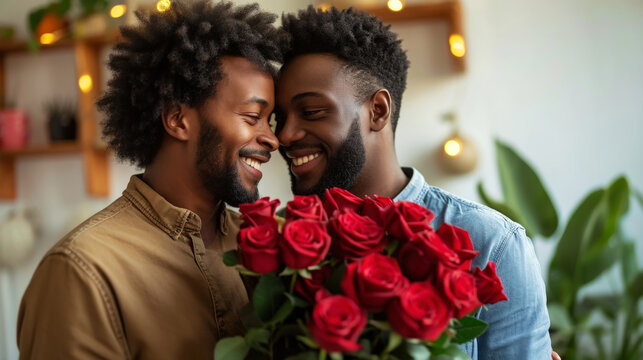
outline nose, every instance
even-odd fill
[[[272,152],[278,149],[279,141],[275,135],[272,131],[269,126],[265,125],[258,137],[257,138],[258,143],[264,147],[269,151]]]
[[[298,121],[291,116],[287,116],[283,121],[283,123],[278,126],[277,133],[278,139],[281,146],[288,147],[292,144],[302,139],[305,135],[305,131],[298,125]]]

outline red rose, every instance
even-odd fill
[[[321,221],[327,221],[327,215],[319,198],[317,195],[309,195],[307,196],[295,196],[293,200],[287,203],[286,212],[286,220],[307,219]]]
[[[331,239],[323,224],[319,222],[310,220],[294,220],[288,222],[284,225],[282,239],[280,246],[283,261],[289,268],[296,269],[304,269],[311,266],[317,265],[327,254],[331,244]]]
[[[384,310],[389,300],[398,295],[402,292],[409,282],[402,274],[396,259],[375,253],[369,255],[362,259],[347,266],[341,285],[342,289],[346,295],[355,301],[363,308],[370,312],[379,312]]]
[[[508,299],[503,290],[503,287],[500,278],[497,276],[495,263],[493,261],[489,261],[485,269],[481,271],[477,266],[473,273],[475,280],[478,297],[483,304],[491,304]]]
[[[474,276],[467,271],[450,268],[441,264],[439,266],[439,282],[442,288],[444,296],[451,301],[455,308],[455,317],[460,318],[466,315],[479,306],[483,305],[478,298],[476,288],[476,282]]]
[[[275,216],[276,210],[280,203],[281,202],[277,199],[271,201],[268,197],[264,197],[252,203],[242,204],[239,206],[239,210],[242,215],[243,222],[242,227],[253,226],[268,225],[272,226],[276,229],[278,225]]]
[[[331,230],[335,236],[333,240],[333,253],[340,258],[356,259],[361,258],[369,254],[382,251],[386,244],[385,230],[377,224],[374,220],[367,217],[361,216],[351,210],[345,210],[330,220]]]
[[[387,226],[387,231],[393,236],[403,241],[407,241],[411,239],[415,233],[421,232],[427,230],[431,231],[433,230],[430,224],[434,217],[433,213],[429,210],[420,205],[406,201],[397,201],[389,213],[389,218]]]
[[[438,229],[436,233],[447,246],[458,254],[460,261],[459,269],[466,270],[470,270],[471,264],[471,260],[477,256],[479,252],[474,250],[473,246],[468,233],[466,230],[444,223]]]
[[[430,283],[426,282],[415,282],[405,289],[400,296],[393,299],[390,303],[387,309],[387,318],[392,328],[400,335],[406,338],[414,338],[432,341],[436,340],[447,327],[452,315],[453,311],[450,305]]]
[[[333,216],[334,212],[337,210],[351,209],[357,213],[361,212],[364,200],[343,189],[337,187],[325,190],[323,205],[328,215]]]
[[[390,210],[394,204],[393,200],[387,197],[377,196],[379,195],[373,195],[373,198],[366,196],[364,200],[364,205],[362,211],[362,216],[367,216],[374,220],[380,224],[385,224],[388,222],[389,214]]]
[[[298,277],[296,282],[295,289],[298,293],[306,299],[309,303],[314,304],[315,302],[315,296],[318,291],[325,288],[323,287],[332,274],[332,269],[328,265],[318,270],[311,271],[311,278],[307,279],[302,277]]]
[[[311,318],[308,324],[308,328],[312,336],[320,347],[328,352],[352,352],[362,349],[357,341],[367,321],[366,312],[360,308],[353,300],[345,296],[339,295],[333,295],[326,297],[318,296],[317,303],[313,309]]]
[[[403,273],[412,281],[422,281],[431,278],[437,271],[436,265],[440,262],[450,264],[456,264],[460,262],[457,254],[446,246],[435,232],[429,231],[424,231],[415,235],[410,241],[403,245],[398,255],[399,262],[401,265]]]
[[[238,253],[240,263],[246,268],[257,273],[264,274],[276,271],[280,265],[279,260],[278,235],[275,229],[269,225],[242,228],[238,234]]]

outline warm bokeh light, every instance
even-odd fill
[[[445,142],[444,146],[444,150],[446,154],[452,157],[455,157],[459,155],[462,151],[462,147],[461,142],[457,139],[453,138]]]
[[[110,11],[110,16],[113,18],[118,18],[124,15],[126,10],[126,6],[124,4],[120,4],[112,7]]]
[[[402,10],[404,6],[403,2],[400,0],[388,0],[387,5],[390,10],[396,12]]]
[[[160,12],[164,12],[168,10],[171,6],[171,1],[169,0],[159,0],[156,4],[156,9]]]
[[[40,37],[39,42],[44,45],[52,44],[56,39],[55,35],[52,33],[43,33]]]
[[[463,57],[465,54],[466,50],[464,38],[459,34],[452,34],[449,38],[450,50],[453,55],[457,57]]]
[[[79,78],[78,83],[80,89],[83,93],[87,93],[91,90],[93,86],[93,82],[91,76],[87,74],[83,75]]]
[[[317,5],[317,8],[323,11],[325,11],[329,10],[332,6],[331,4],[327,3],[321,3]]]

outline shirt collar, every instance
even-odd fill
[[[409,167],[403,167],[402,169],[406,175],[411,177],[410,180],[406,186],[393,200],[396,201],[416,201],[421,198],[423,188],[425,183],[426,183],[424,178],[420,172],[413,168]]]
[[[133,203],[134,206],[147,218],[164,231],[176,241],[182,232],[200,232],[201,228],[201,220],[197,214],[187,209],[174,206],[142,180],[141,174],[131,176],[128,186],[123,192],[123,196]],[[228,227],[227,221],[230,219],[224,204],[221,206],[225,208],[221,212],[219,224],[219,230],[222,234],[226,234]]]

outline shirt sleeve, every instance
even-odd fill
[[[125,359],[130,357],[126,349],[124,338],[115,308],[114,301],[105,284],[80,258],[71,253],[53,253],[45,257],[34,274],[21,302],[18,316],[17,339],[21,359]]]
[[[496,264],[497,273],[503,284],[508,300],[499,302],[481,310],[480,318],[489,324],[489,328],[478,340],[478,349],[479,359],[551,359],[551,343],[548,331],[550,323],[547,309],[546,292],[540,266],[536,257],[533,245],[522,227],[517,226],[499,246],[491,257]]]

